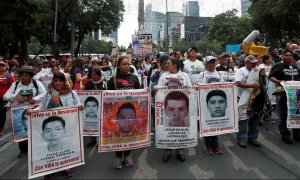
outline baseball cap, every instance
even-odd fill
[[[4,61],[0,61],[0,65],[2,65],[7,66],[7,65]]]
[[[245,61],[250,61],[250,63],[255,63],[259,61],[255,58],[256,57],[252,55],[248,55],[245,59]]]
[[[222,57],[228,57],[228,54],[225,52],[224,52],[219,56]]]
[[[197,53],[197,48],[195,47],[191,47],[193,48],[189,48],[188,51],[189,53],[191,50],[195,50]]]
[[[213,60],[215,60],[216,62],[217,58],[213,56],[207,56],[205,59],[205,63],[207,63]]]

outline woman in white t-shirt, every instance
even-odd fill
[[[167,65],[169,69],[169,72],[167,72],[161,75],[158,82],[157,86],[179,87],[191,87],[192,85],[191,81],[189,77],[186,73],[179,70],[181,64],[180,64],[179,60],[175,59],[176,58],[169,57],[168,62],[167,60]],[[164,162],[168,162],[170,160],[172,153],[172,149],[165,149],[164,152],[163,160]],[[185,161],[184,149],[176,149],[177,158],[182,162]]]
[[[207,83],[224,82],[224,81],[221,75],[217,70],[216,72],[216,64],[217,58],[212,56],[207,56],[205,62],[205,71],[200,73],[199,76],[200,76],[198,84],[199,83]],[[218,138],[218,136],[211,136],[207,137],[204,137],[205,143],[205,147],[206,153],[210,155],[215,154],[222,154],[222,151],[219,145]]]

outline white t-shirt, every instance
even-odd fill
[[[252,70],[249,70],[245,67],[243,67],[239,69],[238,70],[235,75],[235,82],[240,81],[246,83],[247,80],[251,71]],[[237,87],[238,95],[240,97],[242,92],[244,88]]]
[[[199,83],[209,83],[222,82],[224,81],[222,76],[221,75],[218,71],[214,71],[212,72],[205,70],[205,71],[200,73],[199,76],[200,76],[199,81]]]
[[[175,73],[170,73],[170,72],[162,74],[161,75],[157,84],[157,86],[165,86],[172,87],[176,86],[181,87],[191,87],[192,85],[189,77],[186,72],[178,71],[180,72],[173,74]]]
[[[188,58],[187,60],[182,63],[184,63],[184,67],[183,71],[187,73],[189,76],[191,80],[191,81],[193,84],[199,82],[199,73],[204,71],[205,68],[204,65],[200,60],[196,59],[195,61],[190,61]]]
[[[34,80],[39,80],[44,86],[47,91],[48,89],[48,87],[52,80],[53,74],[50,69],[44,69],[44,67],[41,71],[34,76],[33,77]]]

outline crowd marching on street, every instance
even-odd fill
[[[300,129],[296,128],[290,129],[287,123],[289,107],[288,97],[281,83],[288,81],[300,81],[300,46],[295,43],[288,43],[284,49],[273,49],[263,56],[256,54],[239,54],[235,52],[231,52],[200,54],[200,50],[195,47],[191,47],[184,52],[176,51],[170,54],[163,54],[157,53],[144,56],[133,56],[129,54],[119,53],[114,56],[108,55],[100,56],[82,56],[76,57],[62,56],[58,59],[42,57],[35,59],[19,59],[15,57],[11,59],[0,58],[0,136],[4,136],[6,132],[4,131],[5,123],[10,123],[11,119],[7,118],[7,113],[13,105],[27,103],[33,106],[19,115],[27,133],[29,126],[29,118],[32,114],[59,108],[78,107],[78,111],[86,111],[86,121],[97,117],[96,112],[103,113],[100,109],[101,103],[95,98],[89,96],[84,102],[80,100],[79,91],[100,91],[111,90],[108,92],[129,90],[146,89],[149,93],[149,115],[150,126],[149,136],[160,136],[156,131],[156,106],[155,98],[159,88],[163,87],[169,89],[192,88],[200,84],[232,83],[235,87],[237,104],[244,100],[243,91],[251,89],[247,102],[238,107],[239,115],[237,131],[235,132],[237,145],[244,149],[250,145],[258,148],[264,145],[259,139],[259,127],[271,122],[272,110],[278,114],[280,135],[283,142],[290,145],[295,141],[300,141]],[[178,90],[165,97],[164,106],[166,116],[176,117],[174,122],[168,121],[168,127],[185,127],[194,126],[199,132],[199,123],[187,123],[184,118],[188,115],[191,103],[197,104],[197,99],[186,98]],[[42,137],[48,144],[46,149],[51,153],[56,152],[62,148],[63,142],[53,138],[54,134],[63,133],[67,125],[62,116],[58,115],[45,119],[42,124]],[[204,100],[211,117],[220,118],[225,116],[229,97],[220,89],[209,92]],[[123,119],[119,122],[120,134],[139,133],[129,129],[138,119],[136,114],[140,113],[135,104],[125,103],[119,106],[116,115],[117,119]],[[133,149],[125,148],[115,152],[115,159],[111,162],[113,169],[120,169],[124,166],[130,167],[135,165],[135,160],[130,156]],[[224,153],[220,141],[221,134],[216,134],[203,137],[205,148],[204,152],[208,155],[220,155]],[[179,161],[186,161],[185,155],[187,148],[183,147],[170,149],[166,147],[162,151],[162,161],[166,163],[171,159],[173,149]],[[28,135],[28,140],[18,141],[19,153],[16,158],[22,159],[29,154],[30,140]],[[98,147],[99,137],[93,135],[88,138],[88,142],[85,148]],[[60,169],[65,178],[71,178],[76,169],[75,166]],[[296,114],[300,114],[300,99],[297,91],[297,110]],[[258,71],[258,75],[248,80],[252,71]],[[44,179],[53,179],[53,174],[44,174]],[[99,123],[94,125],[99,127]]]

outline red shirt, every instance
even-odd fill
[[[10,82],[7,82],[6,77],[6,72],[4,75],[0,75],[0,88],[1,86],[0,91],[0,97],[2,98],[7,91],[10,87],[14,81],[14,79],[13,75],[10,74],[9,81]]]

